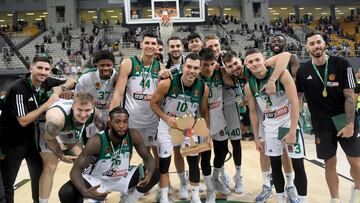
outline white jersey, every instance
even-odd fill
[[[136,56],[131,58],[132,62],[132,70],[130,74],[127,82],[125,98],[125,107],[129,112],[130,115],[129,120],[129,128],[146,128],[152,126],[157,125],[158,121],[158,118],[155,114],[150,107],[150,101],[152,96],[156,89],[158,81],[158,73],[160,70],[160,65],[157,60],[153,60],[151,67],[144,67]]]
[[[223,110],[223,92],[222,94],[223,88],[223,84],[221,72],[219,67],[216,67],[216,68],[213,73],[213,75],[209,78],[204,78],[203,76],[203,79],[207,84],[209,88],[208,104],[209,108],[210,120],[210,131],[211,135],[218,133],[225,128],[226,125]]]
[[[82,91],[89,92],[93,96],[94,100],[94,107],[100,111],[102,121],[107,122],[109,119],[108,115],[109,111],[109,107],[112,100],[115,89],[117,79],[118,75],[117,70],[116,72],[114,68],[110,79],[106,80],[100,79],[99,72],[97,69],[93,69],[88,72],[80,76],[77,83],[75,87],[75,93]]]
[[[277,136],[278,131],[279,127],[285,127],[289,128],[291,124],[291,105],[286,95],[285,91],[278,81],[276,82],[277,86],[277,94],[268,96],[265,92],[260,92],[259,90],[262,86],[261,84],[265,84],[267,82],[267,78],[270,77],[271,71],[270,72],[265,79],[259,80],[252,76],[249,81],[250,88],[264,117],[263,123],[266,136],[269,135]]]
[[[64,125],[59,134],[60,135],[58,135],[62,143],[66,143],[68,144],[75,143],[79,141],[86,127],[92,123],[93,122],[94,114],[92,113],[86,122],[80,126],[76,126],[74,122],[74,117],[72,109],[73,100],[69,100],[61,99],[49,107],[49,109],[54,108],[59,108],[62,112],[64,115]]]

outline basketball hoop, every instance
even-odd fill
[[[164,44],[166,44],[172,33],[174,32],[173,25],[172,17],[177,16],[177,10],[174,8],[162,8],[156,10],[156,17],[160,17],[159,26],[160,30],[160,37]],[[167,46],[164,46],[164,50],[165,56],[167,56],[168,50]]]

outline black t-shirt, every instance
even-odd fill
[[[25,78],[19,79],[13,82],[10,86],[5,97],[4,108],[1,114],[0,119],[0,141],[2,146],[18,146],[24,143],[29,140],[34,138],[35,132],[35,124],[31,123],[25,127],[23,127],[18,123],[17,117],[21,117],[36,109],[45,102],[46,102],[49,97],[51,88],[59,85],[65,82],[63,81],[51,78],[46,79],[43,83],[41,87],[42,91],[36,91],[32,86],[29,80],[29,74],[27,74]],[[40,95],[39,92],[44,92]]]
[[[354,87],[354,92],[355,94],[359,94],[360,92],[360,84],[358,83],[357,82],[355,89]]]
[[[322,82],[312,66],[312,62],[310,61],[300,66],[296,76],[296,84],[298,92],[304,92],[309,109],[311,114],[311,118],[315,133],[316,132],[327,132],[331,131],[335,128],[330,117],[341,114],[346,112],[344,107],[345,101],[343,90],[349,88],[355,88],[356,84],[356,81],[352,67],[346,59],[330,55],[328,63],[328,77],[326,89],[328,94],[327,97],[323,97],[322,93],[324,88],[323,82]],[[322,79],[324,77],[325,65],[317,66]]]

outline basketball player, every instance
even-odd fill
[[[128,128],[128,122],[129,114],[125,108],[116,107],[109,112],[110,123],[106,130],[102,131],[89,139],[83,151],[79,156],[70,172],[71,181],[69,181],[60,188],[59,195],[60,201],[64,203],[83,202],[83,198],[89,198],[101,201],[105,199],[108,193],[112,191],[118,191],[126,195],[122,196],[121,202],[128,203],[134,203],[157,183],[159,178],[159,174],[155,169],[155,162],[151,155],[147,151],[142,138],[136,130]],[[130,166],[130,158],[134,147],[139,155],[143,160],[147,172],[141,170],[142,167]]]

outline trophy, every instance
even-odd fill
[[[210,132],[206,125],[205,119],[201,118],[200,118],[196,120],[194,118],[191,114],[186,114],[185,116],[179,117],[176,118],[176,122],[177,128],[170,128],[169,131],[169,135],[170,133],[172,139],[172,143],[175,145],[179,145],[183,143],[185,139],[185,137],[188,137],[190,141],[190,146],[188,147],[182,148],[181,147],[180,152],[183,157],[188,156],[192,154],[195,154],[210,150],[211,148],[210,144],[206,142],[204,143],[195,143],[192,137],[193,133],[201,137],[205,137],[210,136]]]

